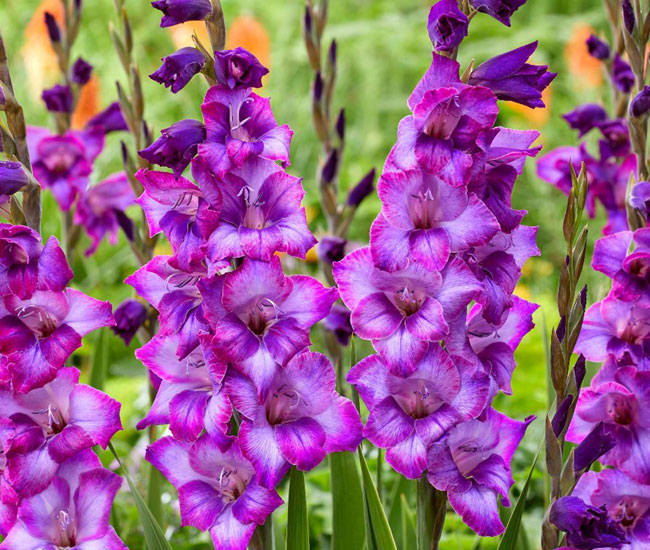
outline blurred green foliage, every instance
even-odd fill
[[[326,39],[336,38],[339,46],[338,79],[334,105],[346,108],[347,134],[341,177],[343,192],[372,167],[380,168],[395,139],[398,121],[407,113],[406,99],[430,62],[431,46],[425,29],[429,3],[422,0],[331,0]],[[547,64],[560,75],[553,84],[547,114],[533,116],[504,103],[498,123],[505,126],[540,129],[545,150],[576,140],[560,116],[582,102],[609,100],[599,87],[585,86],[577,74],[570,74],[565,53],[567,43],[576,37],[576,25],[588,24],[601,31],[605,28],[600,0],[531,0],[514,15],[510,29],[481,14],[472,21],[469,38],[463,43],[459,59],[463,69],[473,58],[478,62],[536,39],[540,43],[534,61]],[[495,407],[518,419],[533,413],[543,418],[547,405],[544,333],[556,320],[555,293],[559,263],[564,255],[561,226],[565,197],[535,176],[534,161],[529,161],[514,193],[513,206],[528,210],[527,225],[539,225],[538,242],[543,255],[529,262],[518,293],[542,305],[536,316],[537,328],[523,342],[517,354],[518,367],[513,378],[513,396],[498,396]],[[294,128],[291,173],[303,177],[307,202],[318,211],[318,195],[315,179],[320,148],[311,123],[310,72],[301,36],[301,20],[304,6],[302,0],[222,0],[227,22],[240,15],[253,15],[268,32],[271,44],[271,72],[263,92],[271,96],[276,119]],[[148,405],[147,376],[133,354],[137,341],[127,348],[111,333],[109,369],[105,390],[122,402],[123,431],[114,438],[117,451],[127,461],[137,482],[144,485],[147,476],[142,459],[147,435],[135,432],[136,421],[144,415]],[[101,85],[100,105],[104,107],[116,99],[115,82],[125,80],[108,34],[109,21],[116,21],[112,0],[85,0],[83,24],[74,52],[93,64]],[[0,24],[9,52],[17,96],[24,105],[28,124],[53,126],[28,75],[24,31],[40,0],[1,0]],[[110,300],[115,306],[132,293],[121,281],[137,267],[129,248],[123,240],[115,248],[104,242],[95,256],[83,258],[84,241],[72,261],[75,272],[74,285],[98,298]],[[155,133],[181,118],[198,118],[206,84],[198,77],[176,96],[145,77],[146,118]],[[160,58],[175,49],[168,31],[158,28],[159,13],[143,0],[125,1],[133,25],[138,63],[143,76],[157,69]],[[323,465],[307,476],[312,548],[328,549],[332,537],[328,469]],[[168,484],[163,491],[164,525],[175,549],[211,549],[208,539],[192,528],[180,529],[175,493]],[[544,504],[545,482],[541,469],[535,475],[525,518],[521,548],[537,548]],[[133,550],[144,548],[136,511],[129,495],[121,493],[112,518],[119,532]],[[400,493],[404,493],[414,510],[414,486],[385,471],[387,512],[396,531],[401,530]],[[443,550],[478,549],[477,539],[450,513],[442,543]],[[516,481],[522,481],[543,434],[540,420],[532,425],[513,464]],[[125,136],[112,135],[97,163],[93,180],[98,181],[121,168],[119,141]],[[354,240],[367,241],[369,225],[379,209],[379,199],[374,195],[363,204],[351,232]],[[44,234],[58,234],[61,217],[50,194],[44,193]],[[99,335],[91,335],[72,360],[87,376],[89,359]],[[607,281],[589,271],[590,303],[604,295]],[[287,505],[276,512],[278,543],[282,544]],[[602,215],[590,222],[590,244],[601,234]],[[323,231],[318,215],[311,224],[316,235]],[[481,550],[496,548],[496,540],[483,540]],[[376,453],[369,452],[369,466],[374,469]],[[370,353],[370,347],[361,345],[358,353]],[[515,485],[513,503],[519,493]],[[313,335],[318,348],[318,332]],[[114,468],[108,455],[103,456]]]

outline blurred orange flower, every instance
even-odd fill
[[[252,16],[238,16],[232,22],[227,29],[226,40],[226,48],[231,49],[241,47],[253,53],[264,66],[270,68],[271,59],[270,50],[270,40],[267,32],[263,25],[256,19]]]
[[[578,23],[573,28],[571,39],[566,44],[565,51],[568,73],[572,75],[572,82],[577,90],[581,90],[595,88],[601,84],[603,79],[602,66],[602,62],[589,55],[586,42],[590,35],[596,32],[590,25],[583,23]]]
[[[193,46],[192,35],[196,33],[201,43],[207,46],[209,43],[209,39],[205,24],[203,21],[189,21],[182,24],[176,25],[168,28],[169,33],[176,48],[178,49],[189,46]]]
[[[87,121],[99,112],[100,84],[97,77],[93,75],[87,84],[82,88],[76,108],[72,116],[72,127],[77,129],[83,127]]]
[[[532,108],[516,103],[509,102],[508,106],[510,110],[520,115],[534,128],[538,129],[543,127],[548,122],[550,115],[552,100],[552,84],[542,92],[542,98],[546,106],[543,108]]]

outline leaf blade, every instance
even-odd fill
[[[365,529],[365,522],[360,522],[358,518],[363,514],[364,503],[360,477],[358,471],[354,454],[349,452],[331,453],[329,459],[330,463],[333,521],[333,537],[332,546],[333,550],[357,550],[363,547],[366,536]]]
[[[286,550],[309,550],[309,531],[304,474],[296,468],[292,467],[290,475],[290,479],[288,503],[288,518],[287,527]]]

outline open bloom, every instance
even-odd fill
[[[243,417],[239,432],[239,440],[242,451],[255,467],[257,481],[264,487],[275,488],[293,464],[300,470],[310,470],[320,463],[328,453],[343,451],[354,451],[362,440],[360,418],[354,404],[337,393],[334,368],[323,354],[305,352],[294,357],[275,375],[266,398],[259,402],[254,384],[246,377],[233,370],[227,374],[226,387],[233,404]]]
[[[411,479],[418,479],[427,467],[427,448],[442,437],[453,426],[479,416],[484,409],[487,401],[489,386],[488,377],[463,358],[449,355],[439,344],[431,344],[426,354],[412,373],[405,377],[392,375],[380,356],[374,355],[367,357],[351,369],[347,376],[348,382],[354,385],[370,411],[363,433],[374,444],[387,450],[386,459],[396,471]]]
[[[607,113],[601,105],[595,104],[585,104],[578,107],[572,111],[562,116],[567,121],[571,128],[579,131],[578,137],[582,137],[599,124],[607,119]]]
[[[510,26],[510,18],[518,8],[525,4],[526,0],[469,0],[472,7],[480,12],[486,13],[507,26]]]
[[[203,531],[209,530],[215,547],[224,550],[246,550],[257,525],[262,525],[271,513],[283,503],[276,491],[264,488],[255,480],[255,468],[242,454],[237,441],[233,438],[216,440],[205,435],[191,445],[168,437],[158,440],[147,449],[146,459],[159,469],[178,490],[182,525],[191,525]]]
[[[221,277],[202,281],[199,285],[203,299],[205,314],[215,335],[211,345],[216,354],[222,361],[231,363],[252,380],[261,396],[266,396],[279,365],[285,365],[290,358],[310,345],[309,328],[328,314],[332,305],[339,297],[336,288],[327,288],[314,278],[302,275],[285,276],[279,258],[274,255],[269,263],[246,258],[238,269]]]
[[[105,235],[109,235],[108,240],[111,245],[117,245],[118,231],[121,226],[128,239],[133,240],[133,224],[125,213],[126,209],[134,203],[135,196],[125,173],[120,172],[91,187],[80,197],[75,213],[75,223],[83,225],[93,242],[84,254],[89,255],[94,253]]]
[[[646,407],[650,406],[650,372],[641,372],[633,367],[620,367],[614,373],[610,381],[600,380],[592,386],[581,391],[576,408],[574,419],[567,433],[567,439],[578,444],[589,434],[598,423],[603,422],[616,440],[616,446],[599,459],[604,464],[615,466],[642,483],[650,483],[650,466],[647,460],[646,450],[650,442],[650,420]]]
[[[410,170],[402,172],[385,172],[378,182],[378,192],[382,202],[382,210],[372,225],[370,250],[377,267],[391,271],[405,269],[411,261],[433,270],[442,270],[452,252],[461,252],[471,247],[486,244],[500,228],[498,222],[482,201],[473,194],[468,195],[466,187],[453,187],[443,182],[435,176],[420,170]]]
[[[234,48],[236,49],[219,51],[215,52],[215,64],[214,66],[216,79],[218,83],[230,89],[243,88],[258,88],[262,87],[262,77],[269,72],[267,68],[263,66],[253,54],[241,47]]]
[[[457,258],[452,259],[442,272],[430,271],[415,263],[410,264],[406,269],[390,273],[377,268],[372,261],[370,250],[366,247],[354,251],[341,261],[333,263],[333,273],[344,303],[351,311],[351,323],[354,330],[361,338],[372,340],[374,346],[395,374],[407,375],[414,371],[427,350],[428,343],[441,340],[449,331],[448,321],[456,318],[466,307],[481,287],[464,262]]]
[[[427,456],[428,478],[431,484],[439,490],[448,492],[449,503],[468,526],[481,536],[496,536],[505,530],[499,516],[497,502],[499,496],[502,506],[509,506],[509,490],[514,482],[510,467],[510,461],[528,426],[535,417],[529,417],[523,422],[513,420],[493,409],[487,409],[484,420],[473,420],[462,423],[451,429],[447,437],[431,446]]]
[[[245,256],[255,259],[269,261],[275,252],[283,252],[303,258],[316,242],[307,225],[305,208],[300,205],[305,193],[300,179],[288,174],[277,163],[261,158],[251,158],[242,165],[215,179],[201,178],[201,189],[208,200],[217,196],[219,212],[219,223],[208,237],[207,256],[210,264],[226,259]],[[202,159],[197,159],[195,173],[207,168]]]
[[[207,135],[206,142],[199,146],[199,155],[205,159],[214,173],[220,174],[229,170],[232,166],[241,167],[245,160],[253,156],[258,156],[271,160],[289,163],[289,149],[293,132],[288,125],[278,126],[271,109],[269,98],[264,98],[250,92],[250,88],[238,88],[231,90],[223,86],[213,86],[207,93],[203,102],[202,109]]]
[[[161,380],[151,409],[147,416],[138,423],[137,428],[142,429],[153,424],[170,424],[171,431],[176,439],[188,441],[196,440],[204,429],[212,436],[225,433],[232,414],[230,402],[222,388],[222,383],[226,370],[226,365],[215,358],[209,351],[209,346],[199,346],[183,359],[179,359],[177,354],[179,335],[158,336],[136,351],[136,357],[155,375]]]
[[[122,428],[119,415],[120,403],[102,392],[89,386],[78,384],[79,372],[76,368],[63,368],[58,371],[56,378],[41,388],[34,389],[25,394],[18,394],[9,389],[0,389],[0,413],[14,424],[18,438],[14,437],[13,443],[6,455],[7,463],[5,474],[11,485],[20,495],[28,496],[36,493],[47,486],[61,463],[83,450],[99,444],[105,449],[113,434]]]
[[[99,459],[92,451],[87,450],[64,462],[59,468],[49,487],[39,494],[23,500],[18,510],[18,520],[0,545],[1,550],[33,550],[54,549],[97,550],[128,550],[110,524],[110,513],[113,500],[121,485],[121,478],[107,469],[102,468]]]

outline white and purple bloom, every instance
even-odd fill
[[[241,167],[246,160],[254,156],[281,162],[284,166],[289,163],[289,150],[293,132],[288,125],[278,126],[271,109],[269,98],[264,98],[250,92],[250,88],[239,88],[231,90],[223,86],[214,86],[207,92],[202,107],[207,136],[205,142],[199,146],[199,154],[216,174],[223,174],[233,167]]]
[[[309,327],[326,317],[338,296],[336,288],[327,288],[314,278],[303,275],[285,276],[278,256],[273,256],[269,263],[245,258],[238,269],[221,277],[199,282],[204,305],[204,313],[210,323],[214,337],[210,345],[219,359],[233,364],[253,381],[261,397],[265,397],[270,388],[279,366],[285,365],[289,359],[310,345]]]
[[[191,47],[185,47],[163,58],[161,67],[149,76],[153,80],[171,89],[172,93],[176,93],[183,89],[196,74],[200,72],[205,64],[205,57],[198,49]]]
[[[252,53],[240,47],[230,50],[224,50],[215,52],[215,62],[214,66],[216,79],[218,83],[232,90],[242,88],[248,89],[262,87],[262,78],[270,71],[264,67]]]
[[[219,213],[219,224],[214,228],[209,236],[206,250],[208,262],[212,264],[221,260],[246,256],[253,259],[269,261],[275,252],[285,252],[291,255],[303,258],[316,242],[307,225],[305,209],[301,204],[305,194],[300,178],[289,175],[276,162],[257,157],[248,159],[240,168],[234,168],[221,177],[212,178],[204,177],[199,179],[201,191]],[[210,170],[200,157],[194,165],[194,173]]]
[[[113,500],[121,485],[121,478],[107,469],[102,468],[99,459],[92,451],[87,450],[64,462],[59,468],[51,483],[43,492],[22,501],[18,509],[17,520],[0,546],[1,550],[33,550],[54,549],[97,550],[128,550],[110,524],[110,513]]]
[[[275,488],[293,464],[300,470],[311,470],[321,462],[328,453],[355,450],[362,440],[362,427],[358,412],[351,401],[340,396],[336,391],[335,371],[329,360],[321,353],[305,352],[295,356],[275,375],[265,398],[260,402],[255,386],[250,379],[234,370],[229,371],[226,380],[227,391],[234,406],[243,417],[239,432],[239,443],[243,453],[255,467],[257,482],[270,489]]]
[[[457,258],[452,259],[442,272],[430,271],[418,264],[412,263],[402,270],[391,273],[381,270],[373,263],[369,248],[365,247],[354,251],[341,261],[333,264],[333,273],[344,303],[351,311],[351,324],[356,334],[371,341],[395,375],[408,375],[413,372],[426,353],[429,342],[437,342],[449,333],[449,322],[459,316],[481,288],[478,282],[464,262]]]
[[[189,21],[197,21],[206,19],[212,12],[212,5],[210,0],[154,0],[151,4],[154,8],[160,10],[163,14],[160,25],[163,28],[180,24]]]
[[[608,381],[601,377],[588,388],[582,390],[577,403],[574,419],[567,432],[567,440],[579,443],[602,421],[616,440],[616,446],[599,459],[604,464],[615,466],[642,483],[650,483],[650,465],[647,459],[647,449],[650,444],[650,421],[646,407],[650,406],[650,372],[642,372],[633,367],[619,367]]]
[[[410,479],[418,479],[427,467],[427,449],[453,427],[480,415],[486,406],[489,389],[489,378],[471,363],[461,357],[450,355],[438,344],[431,344],[426,353],[413,372],[406,376],[395,376],[379,356],[372,355],[364,359],[351,369],[347,376],[348,382],[356,387],[370,413],[362,434],[376,446],[387,449],[386,459],[396,471]]]
[[[469,0],[472,7],[480,12],[486,13],[505,25],[510,27],[510,18],[516,10],[525,4],[526,0]]]
[[[276,491],[264,488],[255,480],[255,468],[242,454],[237,441],[231,438],[215,440],[206,434],[192,444],[165,437],[155,442],[148,448],[146,458],[178,489],[181,514],[181,522],[183,526],[191,525],[203,531],[209,530],[215,547],[224,550],[245,550],[257,526],[263,524],[268,516],[283,503]]]
[[[432,7],[429,13],[427,27],[429,36],[435,49],[439,51],[450,51],[457,47],[467,35],[468,29],[468,17],[458,8],[458,4],[456,0],[439,0]]]
[[[84,252],[87,256],[94,253],[106,234],[111,245],[117,244],[119,230],[121,227],[129,240],[133,240],[133,224],[124,212],[134,203],[135,196],[127,176],[123,171],[111,176],[99,183],[87,189],[79,198],[75,212],[74,219],[75,223],[82,225],[92,240],[92,245]]]
[[[501,506],[509,506],[509,491],[514,482],[511,472],[510,463],[513,455],[533,417],[527,418],[524,422],[515,421],[491,408],[486,411],[484,420],[477,419],[462,423],[451,429],[445,438],[435,443],[428,449],[427,458],[428,478],[430,483],[439,490],[447,492],[450,504],[468,526],[481,536],[497,536],[505,530],[499,515],[497,500],[500,496]]]
[[[207,345],[200,345],[182,359],[178,358],[179,335],[156,336],[136,352],[136,356],[149,370],[161,380],[151,409],[145,418],[138,423],[137,428],[142,429],[153,424],[169,424],[175,439],[186,441],[195,441],[205,429],[212,437],[225,433],[232,414],[230,402],[222,386],[222,382],[226,371],[226,364],[219,361],[210,353],[207,334],[199,338]]]
[[[382,269],[393,271],[404,269],[411,263],[416,263],[428,269],[439,270],[445,266],[451,253],[464,251],[471,247],[485,245],[500,229],[498,221],[482,201],[474,193],[468,194],[466,187],[452,187],[435,176],[420,169],[404,171],[383,173],[378,183],[378,193],[382,201],[382,211],[373,223],[370,232],[371,239],[370,248],[375,264]]]
[[[542,93],[556,77],[556,73],[549,72],[547,65],[533,65],[526,62],[535,51],[538,43],[533,42],[524,46],[489,59],[472,71],[468,83],[475,86],[483,86],[492,90],[498,99],[520,103],[532,108],[543,108]]]
[[[14,424],[17,435],[6,454],[7,463],[4,475],[16,492],[23,496],[30,496],[44,489],[50,482],[60,464],[82,451],[96,445],[106,448],[112,436],[122,428],[119,415],[120,403],[97,389],[78,383],[80,372],[74,368],[61,368],[51,382],[23,394],[17,393],[8,387],[0,390],[0,414]]]

